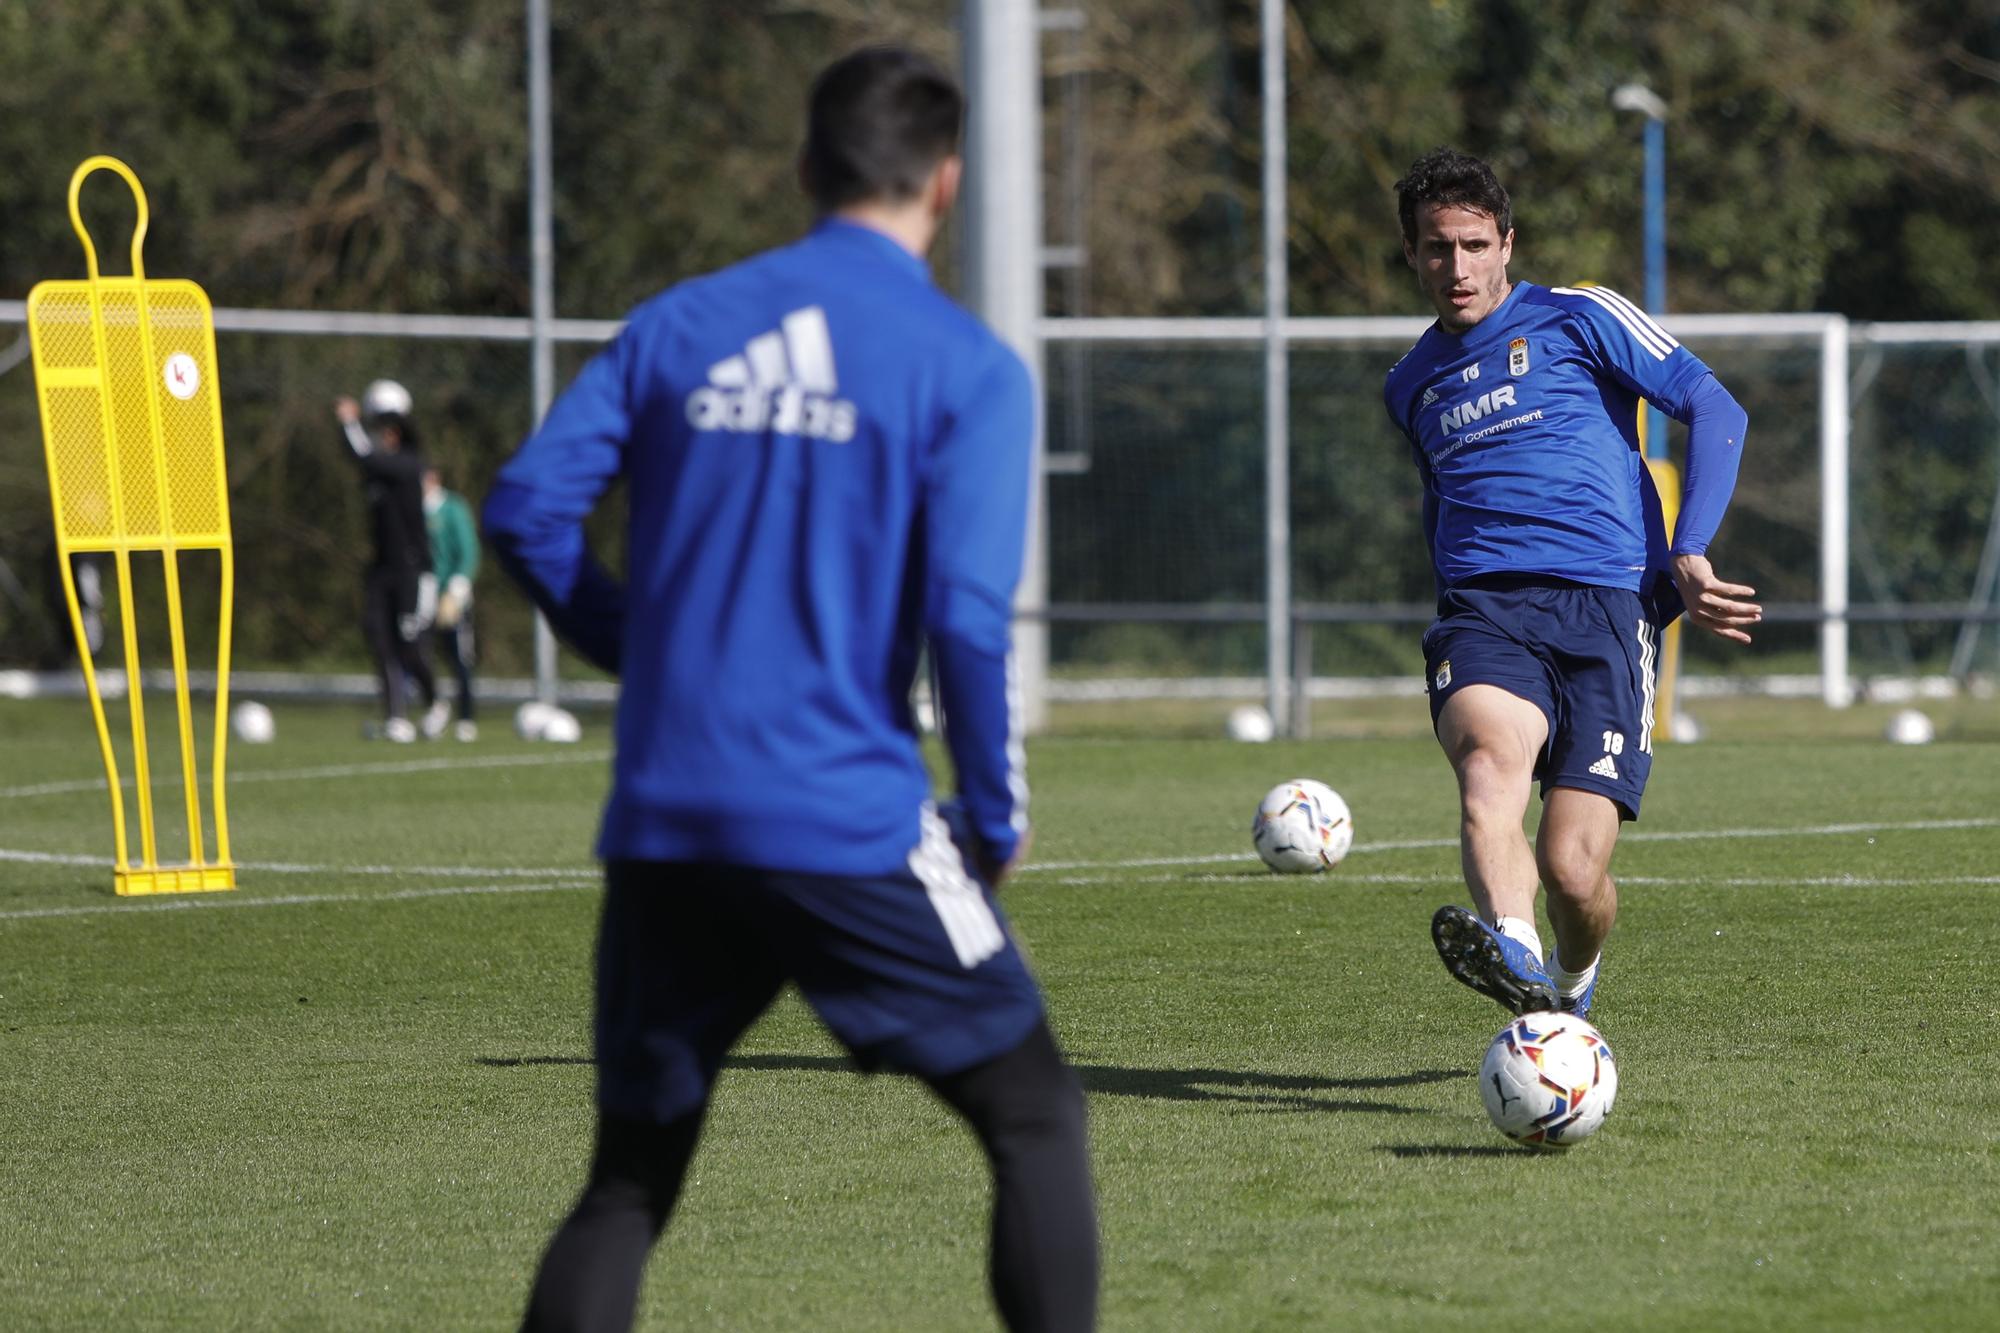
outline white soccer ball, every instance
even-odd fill
[[[363,392],[361,407],[363,415],[370,418],[391,415],[407,418],[411,416],[413,409],[412,395],[401,383],[387,379],[379,379],[370,383]]]
[[[553,706],[544,702],[531,700],[519,706],[514,713],[514,729],[519,738],[526,741],[541,741],[550,716],[555,710]]]
[[[1353,841],[1353,821],[1347,805],[1337,793],[1322,783],[1308,779],[1294,779],[1273,788],[1259,804],[1252,826],[1253,844],[1266,865],[1281,873],[1315,873],[1334,867],[1345,857]]]
[[[550,711],[543,725],[539,739],[545,742],[566,744],[580,741],[581,729],[578,719],[571,713],[559,707],[553,707]]]
[[[1935,728],[1930,718],[1919,709],[1907,708],[1898,711],[1890,719],[1885,730],[1885,739],[1894,744],[1915,745],[1927,744],[1935,740]]]
[[[271,742],[275,736],[275,720],[269,708],[262,703],[246,700],[235,705],[230,714],[231,729],[238,739],[251,744],[262,744]]]
[[[1271,741],[1275,735],[1275,725],[1271,714],[1261,705],[1244,705],[1231,710],[1227,720],[1227,733],[1232,740],[1250,743],[1262,743]]]
[[[1595,1133],[1613,1106],[1618,1088],[1617,1068],[1611,1049],[1596,1028],[1579,1016],[1552,1011],[1517,1016],[1494,1037],[1485,1054],[1479,1074],[1482,1098],[1491,1122],[1508,1138],[1537,1150],[1568,1148]]]

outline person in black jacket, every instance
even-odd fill
[[[372,555],[364,580],[362,628],[380,679],[384,718],[380,735],[396,743],[416,740],[417,729],[407,716],[409,686],[414,682],[426,710],[437,701],[436,681],[427,656],[426,635],[436,612],[436,591],[423,506],[422,480],[426,465],[419,453],[410,393],[393,380],[371,382],[360,401],[342,395],[333,406],[345,441],[363,474],[370,516]]]

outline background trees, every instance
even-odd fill
[[[1609,107],[1610,87],[1643,79],[1669,100],[1670,300],[1675,310],[1837,310],[1857,318],[1978,318],[1995,314],[2000,252],[1988,241],[2000,187],[2000,10],[1948,0],[1536,0],[1431,0],[1401,4],[1294,0],[1288,30],[1293,311],[1317,314],[1421,313],[1396,243],[1390,185],[1417,153],[1445,141],[1492,158],[1517,198],[1520,276],[1640,288],[1639,124]],[[133,162],[154,200],[149,270],[199,278],[219,305],[520,314],[527,306],[524,54],[519,0],[437,0],[388,7],[348,0],[8,0],[0,5],[0,297],[19,299],[37,279],[81,271],[62,201],[73,164],[100,150]],[[785,239],[809,220],[791,168],[805,83],[824,59],[863,40],[902,39],[955,62],[955,4],[947,0],[674,0],[635,7],[555,0],[558,304],[563,315],[615,316],[658,287]],[[1248,0],[1123,0],[1086,5],[1082,35],[1047,40],[1050,235],[1080,216],[1087,266],[1079,281],[1051,283],[1052,311],[1097,314],[1236,314],[1259,306],[1256,6]],[[246,659],[348,659],[359,504],[325,423],[330,393],[393,372],[417,388],[446,468],[475,492],[527,423],[524,356],[518,348],[233,338],[222,349],[240,542],[261,553],[242,600]],[[28,581],[47,525],[29,370],[0,376],[0,559]],[[48,635],[36,611],[0,589],[0,657],[29,655]],[[88,198],[100,249],[122,254],[128,207],[108,184]],[[1384,574],[1383,596],[1407,596],[1405,572]],[[1066,129],[1081,132],[1081,153],[1059,152]],[[1150,402],[1143,376],[1121,392]],[[1373,394],[1357,369],[1354,403]]]

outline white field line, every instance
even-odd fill
[[[244,896],[233,894],[203,894],[114,903],[109,902],[0,911],[0,921],[231,908],[281,907],[583,891],[596,888],[596,878],[549,882],[470,885],[400,890],[383,893],[351,893]],[[1837,887],[1887,887],[1957,885],[2000,885],[2000,876],[1882,878],[1845,876],[1818,878],[1733,878],[1703,882],[1750,887],[1832,886]],[[1336,876],[1345,883],[1456,883],[1456,877],[1409,875]],[[1081,886],[1179,881],[1184,877],[1162,876],[1136,881],[1126,877],[1075,877],[1058,880],[1059,884]],[[1199,877],[1206,882],[1269,883],[1269,874]],[[1626,877],[1625,883],[1681,883],[1690,882],[1657,877]]]
[[[601,868],[594,864],[532,868],[464,866],[332,865],[252,861],[236,863],[241,870],[285,874],[334,874],[368,876],[452,878],[473,877],[526,878],[531,879],[584,877],[596,879],[601,877]]]
[[[1254,862],[1258,859],[1253,853],[1227,853],[1184,857],[1146,858],[1110,861],[1091,860],[1035,862],[1019,868],[1016,874],[1081,870],[1189,866]],[[1378,842],[1354,846],[1348,854],[1355,855],[1393,851],[1434,849],[1459,846],[1456,837]]]
[[[1823,836],[1884,831],[1932,831],[2000,827],[2000,818],[1970,818],[1885,822],[1861,822],[1789,828],[1749,828],[1708,831],[1675,831],[1637,832],[1620,839],[1629,842],[1660,842],[1717,839]]]
[[[205,893],[117,903],[109,902],[0,911],[0,920],[12,920],[206,909],[270,907],[373,902],[513,894],[532,894],[579,891],[596,886],[596,879],[539,883],[484,884],[400,890],[383,893],[352,893],[240,896],[234,893]]]
[[[2000,817],[1909,821],[1850,823],[1784,828],[1750,828],[1637,832],[1622,835],[1620,843],[1634,843],[1793,837],[1819,837],[1858,833],[2000,828]],[[1017,873],[1185,866],[1256,861],[1254,854],[1244,853],[1172,858],[1152,858],[1112,861],[1036,862],[1021,868]],[[1352,847],[1349,856],[1395,851],[1457,848],[1458,838],[1434,838],[1366,843]]]
[[[1323,875],[1274,877],[1271,873],[1128,876],[1124,875],[1064,876],[1053,881],[1060,885],[1082,887],[1178,883],[1269,883],[1296,880],[1311,885],[1325,884],[1330,890],[1349,885],[1460,885],[1463,881],[1459,873],[1376,873],[1352,874],[1337,869]],[[2000,886],[2000,875],[1962,876],[1888,877],[1844,875],[1809,877],[1718,877],[1695,874],[1686,876],[1614,876],[1620,886],[1642,885],[1740,887],[1843,887],[1866,888],[1932,886]]]
[[[1789,887],[1794,886],[1841,887],[1974,886],[2000,885],[2000,875],[1888,877],[1849,875],[1806,877],[1716,877],[1696,875],[1683,877],[1661,876],[1627,876],[1618,878],[1619,883],[1654,885],[1686,885],[1732,887]]]
[[[291,874],[329,874],[546,879],[552,882],[441,887],[386,892],[263,897],[201,896],[140,903],[113,903],[0,911],[0,920],[211,906],[269,906],[461,896],[516,892],[544,892],[595,887],[599,873],[590,867],[546,868],[407,866],[349,866],[275,863],[243,863],[239,868]],[[1804,827],[1634,833],[1623,841],[1680,841],[1756,837],[1813,837],[1872,832],[1921,831],[2000,827],[2000,818],[1975,818],[1892,822],[1845,823]],[[1986,886],[2000,884],[2000,876],[1892,877],[1835,876],[1817,877],[1716,877],[1694,874],[1682,876],[1618,876],[1627,884],[1704,884],[1731,887],[1886,887],[1940,885]],[[1199,857],[1039,863],[1023,867],[1019,873],[1166,868],[1251,862],[1254,856],[1212,855]],[[1459,881],[1456,873],[1360,874],[1334,871],[1329,880],[1355,884],[1451,884]],[[0,848],[0,862],[111,866],[112,858]],[[1184,874],[1142,877],[1070,874],[1055,881],[1066,886],[1173,882],[1188,879]],[[1350,854],[1457,846],[1456,839],[1429,839],[1359,845]],[[1268,872],[1241,874],[1206,874],[1194,877],[1206,882],[1270,882]],[[520,756],[532,762],[560,762],[564,760]]]
[[[237,770],[228,777],[229,784],[299,781],[316,779],[600,762],[611,758],[608,750],[598,749],[544,754],[428,759],[332,765],[286,770]],[[107,784],[102,776],[0,788],[0,800],[105,790]],[[154,786],[180,786],[178,770],[161,773]],[[135,784],[131,775],[123,775],[120,786],[131,789]],[[200,780],[207,784],[210,775],[203,773]]]
[[[375,865],[342,865],[248,861],[235,863],[236,869],[268,873],[447,878],[486,877],[537,879],[589,877],[594,879],[601,873],[595,865],[529,868],[476,866]],[[14,862],[111,867],[116,863],[108,856],[52,853],[0,848],[0,862]]]
[[[1144,858],[1112,861],[1064,861],[1034,862],[1018,868],[1014,873],[1018,875],[1023,874],[1092,869],[1142,868],[1223,864],[1257,860],[1256,855],[1232,853],[1189,857]]]
[[[20,862],[42,864],[111,866],[114,862],[112,858],[86,855],[43,852],[12,849],[0,849],[0,861]]]

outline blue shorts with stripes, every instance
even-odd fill
[[[609,863],[597,958],[595,1037],[598,1101],[604,1112],[664,1124],[704,1104],[730,1047],[790,981],[864,1068],[892,1068],[930,1079],[948,1076],[1005,1054],[1024,1041],[1044,1015],[1039,990],[996,902],[931,815],[908,869],[877,878],[822,876],[713,864],[616,861]]]
[[[1548,722],[1549,737],[1533,771],[1545,798],[1551,787],[1568,787],[1597,792],[1616,802],[1623,819],[1636,819],[1651,765],[1660,625],[1635,592],[1534,576],[1488,576],[1451,588],[1440,597],[1438,618],[1423,637],[1427,685],[1434,727],[1445,702],[1468,684],[1491,684],[1538,705]]]

